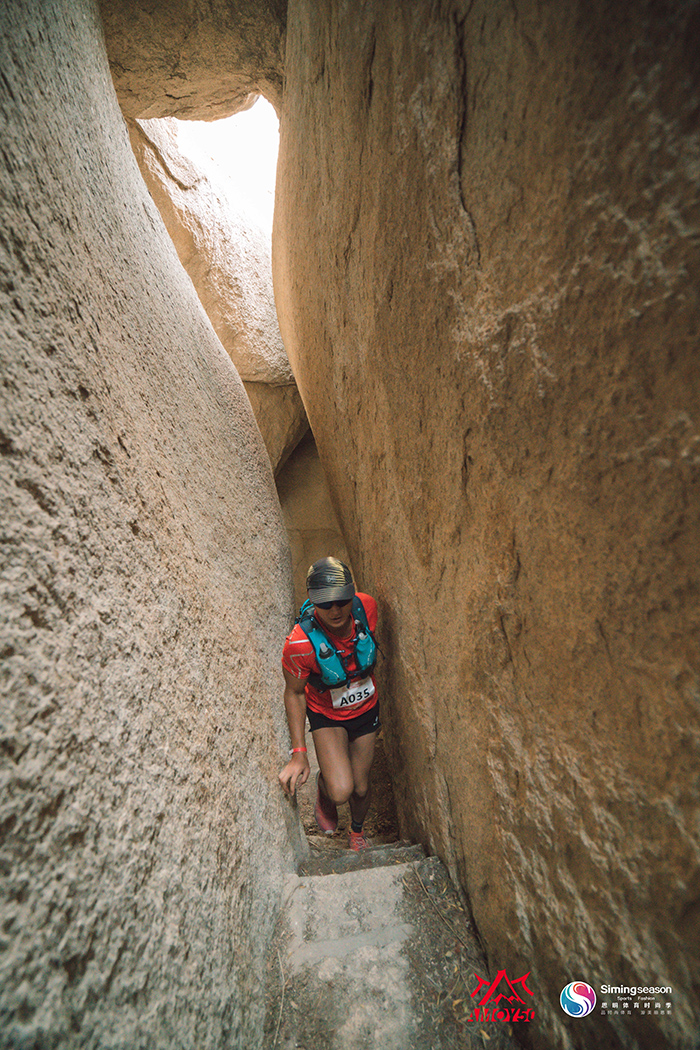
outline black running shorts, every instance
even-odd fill
[[[327,727],[334,728],[338,727],[346,729],[350,741],[377,731],[381,726],[379,715],[379,707],[378,703],[367,711],[357,717],[340,720],[331,718],[307,708],[307,715],[311,731]]]

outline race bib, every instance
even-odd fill
[[[345,686],[338,687],[330,690],[333,709],[347,709],[364,703],[375,694],[375,685],[372,676],[352,682]]]

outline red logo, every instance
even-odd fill
[[[478,985],[471,995],[473,999],[486,987],[467,1021],[503,1021],[507,1022],[530,1021],[534,1018],[534,1008],[527,1005],[528,1001],[522,997],[525,992],[532,999],[533,994],[525,983],[531,971],[512,981],[508,978],[505,970],[500,970],[491,984],[477,974]],[[492,1004],[490,1010],[487,1004]]]

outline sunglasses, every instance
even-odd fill
[[[336,606],[340,608],[344,608],[351,603],[352,599],[346,599],[348,600],[324,602],[314,602],[315,607],[327,611]]]

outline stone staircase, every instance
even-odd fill
[[[478,983],[474,974],[489,977],[472,924],[440,860],[426,857],[421,847],[400,842],[374,847],[360,853],[312,844],[310,854],[298,871],[287,879],[282,910],[268,967],[265,1050],[453,1050],[476,1047],[492,1050],[514,1050],[517,1046],[509,1023],[474,1021],[472,992]]]

